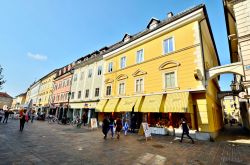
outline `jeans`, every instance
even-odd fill
[[[193,144],[194,140],[189,136],[189,132],[185,132],[183,131],[180,142],[182,142],[184,134],[186,134],[188,138],[190,138]]]
[[[112,128],[115,126],[111,125],[110,124],[108,131],[107,131],[108,133],[110,129],[111,130],[111,134],[113,138],[114,133],[114,129]]]
[[[4,122],[7,123],[8,119],[9,118],[5,116],[3,122],[4,124]]]

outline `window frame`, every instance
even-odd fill
[[[93,69],[91,68],[92,69],[88,69],[88,78],[91,78],[93,74]]]
[[[77,98],[80,99],[81,99],[81,91],[78,91],[78,95]]]
[[[127,56],[126,58],[126,56],[122,56],[120,59],[120,69],[122,69],[126,67]],[[122,61],[123,63],[122,59],[124,58],[125,59],[124,62],[124,66],[122,66]]]
[[[163,72],[163,89],[165,90],[169,89],[173,89],[178,88],[178,83],[177,79],[178,81],[177,74],[177,70],[171,70]],[[176,86],[172,87],[167,88],[166,86],[165,75],[170,73],[174,73],[175,77],[175,80],[174,85]]]
[[[100,88],[99,88],[95,88],[95,95],[93,96],[98,97],[100,96]],[[97,93],[97,89],[98,89],[98,95],[96,95]]]
[[[140,63],[144,62],[144,48],[140,49],[136,51],[136,56],[135,61],[136,59],[136,64],[140,64]],[[142,51],[142,59],[139,63],[137,60],[137,56],[139,51]]]
[[[110,96],[112,95],[112,85],[110,84],[108,85],[106,85],[105,95],[108,96]],[[108,95],[107,92],[108,90],[107,89],[110,85],[110,94]]]
[[[135,79],[134,88],[135,93],[143,93],[144,91],[145,82],[144,81],[144,77],[139,77]],[[136,88],[137,84],[136,85],[137,80],[141,80],[141,78],[143,82],[142,85],[142,90],[140,91],[135,90],[138,88]]]
[[[163,55],[166,55],[175,51],[175,40],[174,36],[170,36],[168,37],[164,39],[163,39],[162,43],[163,47],[162,46],[163,50],[162,48]],[[173,44],[172,42],[173,46],[173,50],[169,52],[165,52],[165,41],[171,39],[172,37]],[[169,48],[169,43],[168,45],[168,50]]]
[[[125,92],[126,90],[125,89],[126,85],[124,81],[122,81],[118,83],[118,89],[117,87],[118,92],[117,90],[118,95],[125,95],[126,93]],[[124,89],[123,93],[120,93],[120,84],[124,84],[123,91]]]
[[[85,98],[89,98],[89,89],[86,89],[85,92]]]
[[[97,68],[97,74],[98,76],[102,75],[102,66],[100,64]],[[100,70],[100,75],[99,73]]]
[[[113,72],[113,62],[109,62],[108,65],[108,73],[109,73]],[[111,65],[112,67],[110,67],[110,63]],[[111,69],[110,70],[110,68],[111,68]]]

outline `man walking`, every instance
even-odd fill
[[[5,112],[4,117],[3,124],[4,122],[7,123],[9,115],[9,107]]]
[[[187,124],[184,118],[180,119],[182,120],[181,126],[183,131],[182,134],[180,142],[182,142],[184,134],[188,135],[186,136],[190,138],[193,144],[194,144],[194,140],[189,136],[189,129]]]

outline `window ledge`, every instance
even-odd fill
[[[162,89],[162,91],[167,92],[168,91],[179,90],[181,88],[179,87],[172,87],[174,88],[170,88]]]

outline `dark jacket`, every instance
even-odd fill
[[[189,129],[187,124],[184,120],[182,123],[182,127],[183,131],[184,132],[188,133],[189,131]]]
[[[103,121],[102,127],[102,131],[104,134],[107,133],[109,126],[109,121],[106,117]]]
[[[122,122],[120,118],[119,117],[116,121],[115,126],[116,124],[116,132],[120,132],[122,129]]]

